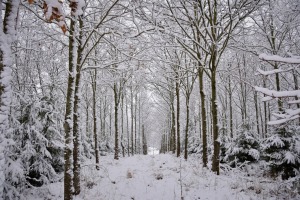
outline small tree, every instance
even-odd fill
[[[62,155],[63,144],[62,137],[59,132],[57,122],[59,121],[56,116],[54,108],[54,101],[47,97],[39,98],[32,100],[27,100],[25,96],[19,105],[14,107],[14,112],[17,113],[17,117],[11,119],[14,128],[10,130],[11,139],[13,140],[8,147],[9,154],[5,163],[4,169],[6,180],[5,188],[6,197],[9,199],[15,199],[22,198],[22,191],[27,187],[33,186],[38,187],[55,180],[58,173],[63,171],[63,153]]]
[[[259,136],[251,130],[249,130],[244,124],[242,130],[238,133],[236,138],[234,140],[229,146],[225,154],[225,156],[224,160],[228,162],[231,167],[236,167],[237,163],[241,164],[248,161],[249,162],[253,162],[258,161],[260,157],[259,146],[259,139],[258,141]]]
[[[281,175],[282,179],[285,180],[291,177],[294,177],[299,174],[300,166],[300,139],[299,135],[300,131],[300,127],[294,126],[290,126],[282,128],[276,128],[273,132],[272,136],[271,136],[264,141],[263,145],[264,159],[267,161],[270,168],[270,173],[272,177],[277,177],[275,176]]]

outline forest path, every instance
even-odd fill
[[[202,168],[201,159],[197,157],[190,156],[187,161],[170,154],[161,154],[157,155],[137,155],[114,160],[112,155],[100,157],[100,171],[95,170],[95,159],[85,160],[82,165],[81,176],[82,180],[81,185],[81,193],[73,199],[78,200],[183,200],[253,200],[264,199],[268,200],[283,199],[278,196],[281,187],[280,182],[273,181],[256,176],[247,176],[247,174],[234,169],[227,172],[221,171],[221,175],[217,176],[209,170]],[[57,182],[37,188],[28,189],[24,194],[26,200],[63,200],[63,182]],[[257,173],[254,169],[252,173]]]
[[[190,199],[218,199],[222,200],[231,199],[251,199],[251,197],[245,194],[243,190],[238,186],[239,182],[236,177],[220,176],[216,176],[208,170],[202,168],[200,164],[199,158],[190,158],[186,161],[169,154],[161,154],[156,156],[144,155],[137,155],[130,157],[120,158],[120,160],[113,160],[111,156],[105,157],[101,157],[101,170],[99,171],[88,169],[83,170],[83,177],[86,177],[84,184],[85,188],[77,199],[121,200],[165,200],[180,199],[182,195],[185,200]],[[87,186],[92,189],[87,189]]]

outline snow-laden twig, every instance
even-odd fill
[[[276,55],[270,55],[263,53],[259,55],[259,58],[266,61],[275,61],[284,63],[295,64],[300,64],[300,58],[295,56],[296,57],[289,57],[287,58]]]

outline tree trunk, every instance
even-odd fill
[[[93,99],[93,108],[92,106],[93,112],[93,131],[95,151],[96,167],[97,170],[100,170],[99,161],[99,148],[98,141],[97,128],[97,124],[96,107],[96,101],[97,83],[97,71],[95,68],[94,78],[93,76],[92,81]]]
[[[254,100],[256,115],[257,131],[258,135],[262,136],[260,135],[259,120],[259,115],[258,102],[257,91],[254,91]]]
[[[146,138],[144,125],[142,125],[142,136],[143,140],[142,138],[143,144],[143,154],[146,155],[147,155],[148,151],[147,153],[147,138]]]
[[[134,126],[134,121],[133,106],[134,108],[133,103],[133,87],[131,84],[131,153],[133,157],[134,153],[134,128],[133,130]]]
[[[79,123],[79,119],[80,111],[79,113],[80,95],[80,88],[81,68],[82,56],[83,50],[81,45],[83,33],[82,32],[83,22],[80,16],[79,19],[79,35],[77,51],[76,75],[75,82],[75,93],[74,98],[73,119],[73,171],[74,175],[73,179],[74,195],[76,195],[80,194],[80,157],[79,159],[80,153],[80,142]]]
[[[177,127],[177,157],[181,156],[180,155],[180,95],[179,80],[179,76],[177,72],[176,75],[176,82],[175,89],[176,93],[177,107],[177,117],[176,121]]]
[[[124,95],[122,91],[121,104],[121,135],[120,133],[121,137],[121,141],[122,153],[123,157],[125,157],[125,147],[123,143],[124,139]]]
[[[267,124],[268,120],[267,117],[268,119],[267,112],[267,102],[264,102],[264,134],[263,134],[265,138],[267,134],[267,128],[268,128]],[[264,77],[263,82],[263,87],[266,88],[266,81]]]
[[[211,97],[211,101],[212,107],[211,111],[212,115],[212,124],[213,140],[214,148],[212,164],[212,171],[217,173],[218,176],[219,174],[219,157],[220,147],[218,130],[218,112],[217,99],[216,72],[216,67],[213,58],[213,61],[211,73],[211,93],[212,91]]]
[[[116,160],[120,159],[119,158],[119,145],[118,147],[119,142],[118,127],[118,106],[119,102],[118,93],[117,83],[115,81],[114,86],[114,100],[115,106],[114,104],[115,118],[115,146],[114,151],[115,149],[114,158]]]
[[[230,137],[233,138],[233,112],[232,99],[232,95],[231,82],[231,78],[229,75],[229,85],[228,83],[229,91],[229,113],[230,111],[229,115],[231,116],[229,116],[230,124]]]
[[[0,164],[8,161],[7,160],[7,156],[11,155],[6,147],[6,135],[9,128],[9,120],[11,100],[11,81],[10,81],[12,73],[10,68],[13,63],[12,61],[13,57],[11,50],[11,45],[14,39],[14,34],[17,20],[18,12],[20,1],[18,0],[7,0],[5,3],[1,0],[0,5],[0,147]],[[6,183],[3,183],[1,179],[0,188],[0,199],[9,199],[7,192]],[[12,177],[6,177],[7,172],[5,172],[1,165],[0,166],[1,170],[0,174],[4,176],[3,178],[5,182],[6,179]],[[2,17],[2,13],[3,5],[5,6],[4,20]]]
[[[171,130],[172,144],[171,149],[173,154],[175,154],[176,148],[176,128],[175,115],[174,100],[174,95],[172,94],[173,96],[171,104]]]
[[[201,108],[202,118],[201,116],[202,124],[202,133],[203,151],[202,159],[203,161],[203,167],[207,167],[208,160],[207,155],[207,121],[206,123],[207,118],[205,104],[205,97],[203,81],[203,69],[199,69],[198,73],[199,81],[200,94],[201,102]]]
[[[127,127],[126,125],[127,131],[127,151],[129,157],[130,155],[130,144],[129,129],[129,121],[128,110],[128,106],[127,97],[126,100],[126,106],[125,104],[126,108],[126,123]]]
[[[134,126],[135,128],[134,131],[135,129],[134,133],[135,137],[134,138],[134,151],[136,155],[137,153],[137,106],[138,96],[136,92],[135,99],[135,103],[134,110],[135,108],[134,114],[135,112],[134,117]]]
[[[73,175],[72,150],[73,143],[72,140],[72,109],[73,105],[74,89],[75,77],[73,77],[73,74],[75,69],[74,56],[75,58],[74,52],[75,52],[74,48],[75,40],[75,34],[74,36],[75,26],[76,22],[74,18],[71,18],[70,26],[69,31],[69,67],[68,84],[66,102],[66,106],[64,126],[65,136],[64,160],[65,161],[64,168],[64,199],[67,200],[73,199],[73,194],[72,196],[73,190]]]
[[[189,102],[190,98],[189,97],[189,93],[186,98],[186,120],[185,135],[185,146],[184,159],[187,160],[188,156],[187,147],[188,149],[188,140],[189,124]]]

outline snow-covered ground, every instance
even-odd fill
[[[209,199],[229,200],[236,199],[292,199],[290,193],[285,190],[282,183],[268,178],[260,178],[253,176],[248,176],[236,170],[224,172],[218,176],[206,169],[203,169],[199,158],[193,157],[189,157],[188,161],[178,158],[173,155],[165,154],[153,155],[138,155],[131,157],[121,158],[115,161],[112,156],[101,157],[101,169],[98,171],[94,169],[94,165],[86,163],[82,168],[82,190],[80,195],[75,199],[98,200],[178,200],[182,199],[186,200]],[[44,187],[33,190],[27,191],[26,195],[27,199],[63,199],[63,183],[55,183]],[[300,195],[292,197],[299,200]]]

